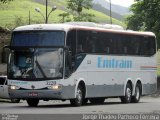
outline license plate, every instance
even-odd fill
[[[38,93],[34,92],[33,92],[29,93],[30,98],[31,97],[35,97],[38,96]]]

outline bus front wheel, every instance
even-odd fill
[[[76,106],[81,106],[83,102],[84,97],[83,99],[84,94],[81,86],[78,86],[76,93],[76,98],[75,99],[71,99],[70,101],[71,105]]]
[[[29,106],[32,107],[36,107],[38,105],[39,101],[38,99],[28,99],[26,100]]]

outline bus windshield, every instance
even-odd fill
[[[10,55],[9,65],[8,70],[8,77],[12,79],[53,79],[62,78],[63,76],[63,51],[65,36],[65,32],[63,31],[15,31],[17,32],[13,32],[12,38],[11,45],[14,49],[10,50],[12,51]]]
[[[8,77],[14,79],[37,79],[35,78],[40,79],[58,78],[62,78],[63,74],[63,48],[28,48],[24,50],[12,50],[12,52],[10,56],[10,59],[8,73]]]
[[[19,32],[14,32],[12,38],[11,46],[64,46],[64,42],[65,32],[63,31],[23,31]]]

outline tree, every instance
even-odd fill
[[[86,13],[84,13],[79,16],[75,16],[73,17],[74,21],[82,21],[95,22],[94,18],[93,20],[94,15],[92,14]]]
[[[10,1],[14,1],[12,0],[0,0],[0,2],[5,3],[9,2]]]
[[[151,31],[155,33],[157,37],[158,43],[158,47],[160,47],[160,19],[159,21],[160,15],[160,0],[136,0],[137,2],[131,6],[131,9],[130,9],[133,13],[132,15],[128,16],[126,20],[127,22],[127,28],[129,29],[145,31]]]
[[[91,18],[95,15],[87,13],[83,13],[83,9],[87,9],[88,11],[91,7],[92,9],[92,1],[94,0],[68,0],[67,3],[67,8],[72,11],[74,16],[73,17],[74,21],[90,21],[88,22],[95,21]]]
[[[82,13],[83,8],[88,9],[92,8],[92,0],[68,0],[67,3],[67,8],[72,10],[73,12],[77,12],[80,17],[81,11]]]
[[[69,16],[70,16],[70,14],[66,12],[62,12],[64,13],[58,14],[60,15],[58,16],[63,18],[59,21],[63,23],[66,22],[70,22],[71,20]]]

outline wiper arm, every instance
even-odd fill
[[[42,68],[37,60],[35,62],[37,66],[42,74],[44,78],[47,78]]]

